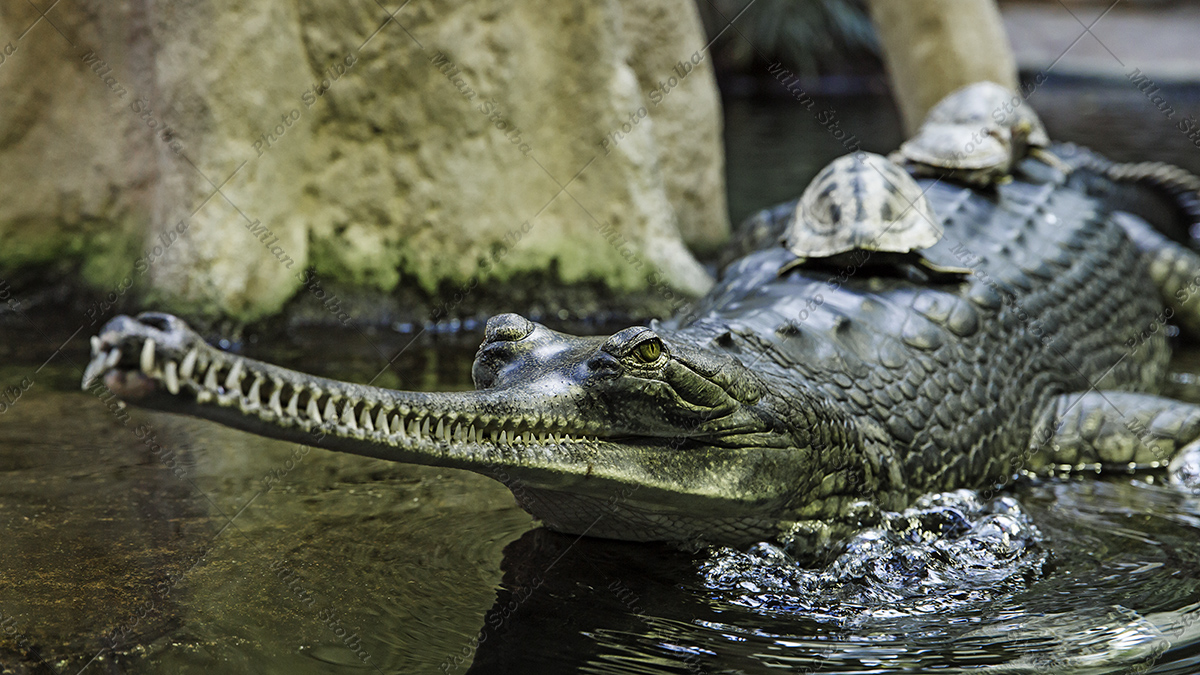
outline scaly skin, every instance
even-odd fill
[[[947,234],[925,254],[935,263],[976,270],[964,280],[918,281],[869,266],[838,272],[802,267],[778,276],[792,254],[775,247],[750,254],[733,265],[691,317],[627,329],[609,337],[574,337],[508,314],[493,318],[474,364],[475,392],[429,394],[392,391],[309,376],[212,349],[179,320],[166,314],[115,318],[94,341],[96,356],[87,372],[133,403],[209,419],[267,436],[308,443],[322,433],[321,447],[405,462],[507,474],[522,507],[558,531],[632,540],[701,540],[735,545],[765,538],[790,539],[802,550],[837,540],[882,508],[897,509],[925,491],[989,485],[1013,473],[1016,458],[1029,447],[1034,420],[1060,394],[1099,388],[1154,392],[1162,384],[1169,355],[1161,330],[1133,354],[1124,345],[1163,308],[1141,257],[1094,199],[1054,181],[1037,183],[1018,180],[986,195],[945,183],[922,182]]]

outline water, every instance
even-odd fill
[[[1155,475],[1088,476],[1021,484],[987,504],[959,494],[892,518],[889,529],[861,535],[852,554],[826,566],[805,568],[774,547],[689,551],[560,535],[537,528],[501,484],[481,476],[308,450],[185,418],[130,409],[126,421],[77,386],[87,357],[85,330],[42,366],[80,322],[69,312],[0,325],[0,386],[33,383],[0,417],[0,662],[14,672],[259,673],[404,672],[760,673],[781,668],[798,673],[961,672],[1191,673],[1200,669],[1200,501],[1163,486]],[[805,112],[780,101],[729,101],[726,108],[732,211],[738,216],[793,195],[839,148]],[[322,375],[366,382],[412,335],[317,331],[242,345],[247,354]],[[466,388],[478,334],[417,339],[375,382],[383,386],[426,390]],[[1047,89],[1043,93],[1064,111],[1046,122],[1091,138],[1141,115],[1123,93]],[[894,112],[884,101],[862,98],[828,102],[870,149],[886,150],[900,140]],[[1143,146],[1198,169],[1170,132],[1147,123],[1135,131]],[[1072,101],[1102,100],[1106,117],[1090,130],[1063,125]],[[1175,367],[1200,375],[1200,351],[1182,351]]]
[[[897,148],[904,138],[898,111],[891,100],[873,95],[817,99],[810,111],[788,97],[725,97],[724,105],[729,207],[734,224],[757,210],[795,198],[822,167],[835,158],[846,153],[850,136],[859,140],[863,150],[885,154]],[[1175,126],[1187,115],[1200,115],[1200,85],[1165,85],[1162,92],[1181,112],[1174,121],[1165,119],[1140,92],[1124,81],[1104,82],[1074,79],[1053,75],[1027,99],[1040,116],[1053,140],[1077,143],[1102,152],[1115,161],[1166,161],[1200,174],[1200,148]],[[847,137],[840,141],[833,135],[840,130]],[[765,90],[779,92],[768,85]]]

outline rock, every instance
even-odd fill
[[[668,197],[678,216],[680,229],[685,242],[696,251],[713,252],[730,238],[726,215],[723,153],[712,151],[722,146],[722,111],[715,95],[716,85],[712,64],[705,47],[704,33],[696,3],[691,0],[679,0],[647,3],[625,0],[622,26],[629,36],[628,61],[637,74],[641,91],[651,92],[670,85],[670,78],[685,75],[675,89],[656,106],[657,96],[649,95],[647,110],[654,117],[653,134],[658,148],[671,148],[671,152],[659,152],[659,162]],[[682,23],[687,30],[678,30]]]
[[[869,0],[868,5],[882,44],[894,94],[910,135],[919,127],[929,109],[946,95],[962,86],[981,81],[991,81],[1016,91],[1018,82],[1015,60],[995,0],[930,0],[918,3],[902,3],[885,0]]]
[[[614,294],[700,295],[712,282],[684,244],[710,251],[727,236],[717,95],[695,8],[688,0],[573,7],[547,1],[485,8],[444,3],[406,5],[391,22],[378,7],[309,1],[263,6],[238,0],[103,4],[58,5],[50,14],[65,38],[43,19],[20,40],[0,70],[0,271],[78,264],[84,282],[114,296],[141,298],[165,310],[246,321],[273,315],[314,280],[386,294],[415,286],[428,295],[542,273],[562,284],[600,284]],[[34,8],[4,5],[0,21],[15,36],[39,18]]]

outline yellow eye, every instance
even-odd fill
[[[648,340],[640,344],[636,349],[636,355],[643,363],[652,363],[658,360],[662,351],[662,344],[658,339]]]

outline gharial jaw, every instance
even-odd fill
[[[150,408],[208,418],[241,420],[236,426],[260,433],[267,429],[305,441],[325,438],[335,449],[339,441],[362,441],[365,445],[355,445],[353,452],[402,462],[404,451],[421,451],[445,443],[516,447],[536,442],[565,444],[594,440],[601,424],[547,413],[541,420],[518,419],[482,409],[490,404],[495,411],[505,407],[502,400],[472,392],[457,394],[411,394],[317,377],[214,349],[173,315],[143,314],[136,319],[117,317],[91,338],[92,356],[81,384],[86,391],[99,383],[127,401]]]
[[[609,338],[564,336],[510,314],[493,319],[474,368],[479,391],[445,393],[402,392],[316,377],[214,349],[177,318],[162,313],[112,319],[92,341],[93,357],[84,375],[84,389],[104,386],[132,404],[204,418],[266,436],[400,462],[467,469],[498,479],[511,489],[521,506],[557,531],[632,540],[697,540],[732,544],[770,538],[792,530],[819,534],[858,497],[869,472],[848,439],[836,447],[810,448],[796,438],[829,437],[786,428],[787,410],[734,361],[693,353],[682,343],[669,347],[646,329],[628,329]]]

